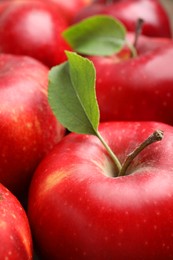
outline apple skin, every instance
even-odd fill
[[[74,19],[73,23],[79,22],[83,19],[88,17],[94,15],[102,14],[109,15],[120,20],[125,26],[128,31],[135,32],[136,23],[139,18],[143,18],[144,22],[142,29],[142,34],[152,37],[165,37],[172,38],[171,25],[169,17],[164,8],[159,1],[155,0],[126,0],[122,1],[114,2],[109,4],[99,3],[95,3],[91,4],[85,8],[81,9],[78,13]]]
[[[32,0],[28,1],[9,1],[0,3],[0,25],[0,51],[4,53],[8,53],[20,55],[25,55],[33,57],[39,60],[48,66],[51,67],[60,63],[66,60],[66,56],[63,50],[70,50],[70,48],[63,38],[61,34],[68,27],[67,23],[65,19],[61,14],[57,12],[54,6],[47,4],[42,1],[35,1]]]
[[[96,71],[96,92],[100,110],[101,117],[101,121],[137,120],[160,121],[173,125],[173,119],[172,115],[173,107],[173,75],[172,71],[173,61],[173,41],[155,39],[147,42],[147,38],[143,38],[142,42],[138,44],[139,54],[136,58],[122,57],[118,57],[118,55],[114,55],[106,57],[97,56],[89,57],[94,64]]]
[[[167,48],[167,46],[172,45],[173,45],[173,40],[169,38],[159,37],[150,37],[143,35],[139,35],[138,40],[137,38],[136,48],[137,54],[138,56],[145,55],[145,53],[149,52],[154,51],[159,48]],[[134,44],[135,37],[136,37],[134,33],[132,32],[127,32],[126,37],[126,38],[129,43]],[[126,53],[128,48],[128,54],[129,52],[128,58],[132,57],[131,56],[131,52],[128,46],[124,46],[126,47]],[[119,57],[119,54],[118,55]],[[121,55],[120,56],[121,58]]]
[[[56,0],[40,0],[42,1],[46,1],[51,2],[57,5],[57,10],[63,13],[64,17],[67,19],[68,23],[71,23],[75,15],[83,8],[89,5],[92,1],[93,0],[72,0],[68,1]]]
[[[173,127],[162,123],[150,122],[108,122],[99,124],[100,133],[110,146],[121,162],[131,152],[155,130],[160,129],[164,131],[164,137],[162,141],[153,144],[143,150],[134,160],[128,170],[126,176],[120,177],[112,177],[116,172],[110,158],[101,143],[96,137],[89,135],[69,134],[59,143],[39,165],[32,179],[29,195],[28,214],[31,227],[37,246],[41,254],[41,259],[102,260],[125,260],[154,260],[173,259],[173,175],[172,160],[173,138]]]
[[[64,17],[68,23],[72,23],[71,22],[76,14],[83,8],[92,3],[92,0],[72,0],[68,1],[56,0],[33,0],[35,1],[39,1],[51,5],[49,4],[53,4],[58,12],[60,12]],[[2,1],[4,2],[13,1],[17,2],[21,1],[26,2],[29,0],[0,0],[0,2]]]
[[[11,191],[18,195],[24,191],[28,185],[35,169],[41,160],[52,148],[57,142],[61,140],[65,133],[65,129],[56,119],[48,103],[47,93],[48,83],[48,75],[49,69],[44,65],[38,61],[30,57],[24,56],[19,56],[4,54],[0,54],[0,134],[0,182],[6,186]]]
[[[20,203],[14,195],[6,188],[0,183],[0,224],[1,222],[0,229],[0,238],[1,242],[0,247],[0,259],[16,260],[20,259],[25,260],[33,260],[33,246],[31,232],[28,219],[26,214],[23,208]]]

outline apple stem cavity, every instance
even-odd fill
[[[131,163],[136,156],[149,145],[158,141],[161,141],[163,138],[163,131],[161,130],[157,130],[155,131],[143,142],[132,152],[127,156],[123,164],[122,165],[121,170],[119,172],[118,176],[125,176],[128,168]]]
[[[128,155],[123,163],[124,164],[121,164],[117,156],[116,156],[108,145],[100,134],[101,133],[97,132],[97,136],[101,142],[103,144],[109,155],[112,159],[117,170],[116,173],[118,172],[118,174],[115,174],[115,177],[125,176],[128,168],[132,162],[137,156],[137,155],[141,153],[145,148],[153,143],[157,142],[162,140],[164,134],[162,130],[156,130],[146,139],[133,151],[129,154]]]

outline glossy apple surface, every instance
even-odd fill
[[[24,190],[25,190],[37,165],[40,161],[64,135],[64,128],[56,119],[52,112],[47,99],[48,75],[48,68],[38,61],[30,57],[1,54],[0,57],[0,135],[0,182],[9,188],[12,192],[19,193]]]
[[[173,105],[173,75],[172,71],[173,61],[173,45],[172,41],[160,41],[157,39],[150,41],[148,38],[148,43],[144,38],[139,45],[139,55],[135,58],[126,57],[117,59],[117,56],[103,57],[93,56],[95,57],[90,57],[96,69],[96,90],[102,121],[115,120],[149,120],[160,121],[173,125],[173,119],[172,115]]]
[[[33,260],[32,243],[32,239],[28,219],[24,210],[19,202],[14,195],[1,184],[0,185],[0,238],[1,242],[0,247],[0,259],[19,260],[17,259],[29,260]]]
[[[67,27],[67,23],[65,19],[61,14],[57,12],[54,6],[46,4],[42,1],[35,1],[31,0],[29,1],[9,1],[0,3],[0,13],[1,11],[0,20],[0,51],[4,53],[9,53],[14,54],[25,55],[33,57],[39,60],[45,64],[50,67],[58,64],[66,60],[66,58],[64,51],[65,50],[70,48],[63,38],[61,34]]]
[[[35,173],[32,181],[30,191],[28,213],[32,230],[38,247],[41,253],[41,259],[107,260],[122,260],[126,259],[133,260],[160,260],[173,258],[173,175],[172,160],[173,138],[173,128],[162,123],[146,122],[109,122],[100,124],[99,131],[122,163],[126,156],[130,153],[156,129],[164,130],[164,137],[162,141],[150,145],[135,158],[126,172],[126,176],[114,177],[116,172],[111,160],[101,143],[97,138],[90,135],[80,135],[72,133],[64,138],[40,164]]]
[[[85,8],[84,8],[75,16],[74,22],[78,22],[85,18],[86,18],[92,15],[103,14],[109,15],[120,20],[124,24],[128,31],[135,32],[136,23],[139,18],[143,18],[144,22],[142,29],[142,34],[152,37],[165,37],[172,38],[171,26],[169,17],[166,11],[160,2],[156,0],[140,0],[142,1],[136,0],[124,0],[120,1],[106,4],[102,3],[95,3],[91,4]]]

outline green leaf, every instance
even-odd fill
[[[111,55],[116,53],[120,51],[124,45],[125,41],[126,34],[126,30],[123,24],[116,20],[112,17],[105,15],[97,15],[83,20],[77,24],[73,25],[63,32],[63,35],[66,40],[71,46],[75,51],[81,54],[92,55]]]
[[[99,120],[99,110],[95,90],[95,86],[96,74],[95,69],[93,64],[90,60],[72,52],[66,51],[66,54],[68,58],[68,61],[52,68],[49,73],[48,98],[50,105],[58,120],[68,129],[73,132],[81,134],[89,134],[97,136],[108,152],[110,156],[114,162],[117,168],[117,172],[120,172],[122,167],[121,164],[116,156],[100,134],[98,130]]]
[[[54,113],[60,122],[68,129],[73,132],[86,134],[90,134],[97,135],[97,131],[99,122],[99,111],[98,104],[96,99],[95,86],[95,78],[96,78],[94,66],[92,62],[85,58],[84,58],[77,54],[72,52],[66,51],[66,54],[68,58],[68,61],[52,68],[49,73],[49,77],[48,98],[49,102]]]

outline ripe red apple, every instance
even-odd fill
[[[15,196],[0,183],[0,241],[1,239],[0,248],[0,259],[18,260],[19,259],[25,260],[29,260],[33,259],[32,240],[30,228],[27,216],[23,208]]]
[[[61,34],[67,27],[67,23],[63,15],[56,11],[57,10],[53,6],[42,1],[37,1],[31,0],[29,1],[9,1],[0,3],[0,8],[1,12],[0,19],[0,49],[1,53],[7,53],[25,55],[31,56],[39,60],[45,64],[50,67],[58,64],[62,62],[66,59],[66,57],[63,51],[70,48],[63,38]]]
[[[72,23],[71,22],[74,17],[80,10],[88,5],[93,1],[91,0],[72,0],[68,1],[54,0],[37,0],[38,1],[45,2],[47,4],[54,4],[55,7],[58,12],[61,13],[68,22],[68,23]],[[29,0],[0,0],[3,1],[17,1],[15,2],[23,1],[27,2]]]
[[[153,37],[149,37],[142,35],[130,33],[126,36],[125,31],[121,24],[109,17],[101,15],[87,19],[69,28],[64,34],[66,39],[76,51],[85,55],[89,54],[94,56],[89,57],[94,64],[96,72],[96,92],[100,110],[101,117],[101,121],[142,120],[146,120],[161,121],[173,125],[173,119],[172,115],[173,105],[173,75],[172,71],[173,61],[173,40],[168,38]],[[119,50],[119,43],[123,42],[123,49]],[[137,48],[134,53],[134,46]],[[115,54],[116,49],[119,52]]]
[[[120,1],[106,4],[102,3],[95,3],[91,4],[85,8],[82,9],[76,16],[74,20],[75,23],[80,21],[83,19],[88,17],[92,15],[103,14],[109,15],[114,17],[120,20],[126,27],[128,31],[134,32],[135,28],[136,22],[139,18],[143,18],[144,22],[142,30],[142,34],[153,37],[167,37],[171,38],[172,37],[170,20],[166,11],[160,2],[156,0],[124,0]]]
[[[172,165],[173,127],[162,123],[148,122],[109,122],[101,124],[99,129],[102,136],[108,143],[121,162],[142,142],[156,129],[164,130],[164,136],[163,140],[147,147],[133,160],[126,172],[126,176],[116,177],[117,173],[109,156],[97,138],[90,135],[81,135],[72,133],[65,137],[40,164],[35,173],[31,183],[28,212],[31,226],[37,245],[41,254],[41,259],[102,260],[139,260],[154,260],[173,259],[173,170]]]
[[[101,116],[101,121],[116,120],[148,120],[161,121],[173,125],[173,119],[172,115],[173,105],[173,75],[172,71],[173,63],[173,42],[160,41],[160,45],[164,45],[157,48],[159,40],[150,41],[148,38],[148,43],[144,40],[141,47],[139,43],[139,56],[132,58],[125,58],[121,57],[117,59],[116,54],[109,57],[94,56],[90,58],[93,62],[95,66],[97,76],[96,81],[96,87],[97,95]],[[152,49],[152,44],[154,44]]]
[[[38,61],[30,57],[1,54],[0,57],[0,135],[0,182],[16,194],[23,192],[27,187],[34,171],[40,161],[64,135],[64,128],[57,120],[53,114],[47,100],[48,74],[48,68]]]

